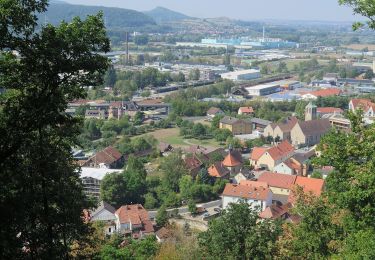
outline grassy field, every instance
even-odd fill
[[[218,142],[213,139],[202,140],[192,139],[186,139],[178,134],[180,133],[180,132],[178,128],[170,128],[168,129],[160,129],[153,132],[150,132],[140,136],[149,135],[151,135],[155,137],[158,141],[168,143],[175,147],[184,147],[192,145],[214,146],[215,147],[221,146]],[[137,137],[132,137],[135,138]]]
[[[359,50],[360,51],[364,49],[364,48],[368,48],[369,51],[374,51],[375,49],[375,44],[350,44],[352,45],[348,45],[344,47],[355,50]]]

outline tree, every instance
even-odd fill
[[[156,219],[155,219],[158,226],[161,227],[167,224],[168,222],[168,214],[166,210],[166,206],[164,205],[162,205],[158,210],[156,215]]]
[[[76,17],[69,23],[64,22],[59,26],[45,25],[35,32],[36,20],[36,13],[46,11],[46,1],[36,1],[9,1],[0,3],[0,85],[6,86],[7,92],[1,97],[0,122],[0,158],[1,174],[0,206],[2,227],[0,231],[0,259],[17,258],[51,259],[68,258],[71,244],[88,234],[89,228],[83,222],[82,213],[84,208],[93,207],[84,196],[77,166],[71,154],[71,147],[76,145],[79,132],[80,119],[70,117],[64,113],[69,101],[86,97],[84,87],[89,85],[96,86],[102,83],[102,79],[109,63],[108,59],[96,53],[109,51],[109,44],[101,15],[90,16],[84,21]],[[21,54],[19,58],[4,50],[13,50]]]
[[[198,139],[203,139],[206,135],[206,128],[202,125],[204,124],[198,123],[196,124],[194,124],[194,126],[192,130],[193,137],[194,137]]]
[[[288,73],[288,71],[287,64],[285,62],[281,61],[282,62],[279,62],[277,70],[279,73]]]
[[[116,72],[113,66],[110,66],[110,67],[106,73],[104,79],[105,85],[111,87],[113,87],[115,85],[117,77],[116,74]]]
[[[254,210],[246,203],[241,202],[238,204],[232,204],[223,212],[221,216],[209,222],[208,230],[199,235],[199,243],[204,255],[212,259],[271,259],[275,252],[275,243],[280,232],[279,223],[267,220],[259,221],[258,212]]]
[[[194,69],[190,71],[189,78],[191,80],[199,80],[200,76],[200,70],[198,69]]]
[[[266,65],[262,65],[260,69],[261,74],[266,75],[268,75],[270,73],[270,69],[269,69],[268,65],[264,64]]]
[[[195,201],[192,199],[191,198],[188,202],[188,206],[189,212],[193,215],[195,215],[197,212],[197,207]]]
[[[371,29],[375,29],[375,17],[374,13],[375,7],[375,3],[371,0],[339,0],[340,5],[347,5],[353,8],[354,13],[368,18],[367,24]],[[356,30],[364,26],[365,25],[361,22],[355,22],[353,25],[353,29]]]
[[[122,174],[116,173],[112,173],[105,175],[105,176],[102,180],[100,189],[101,199],[116,207],[117,208],[123,205],[126,200],[127,200],[126,195],[124,191],[126,190],[126,183],[124,178]]]
[[[179,190],[179,182],[181,177],[188,174],[188,172],[186,168],[185,163],[182,159],[182,157],[181,152],[173,152],[167,157],[163,158],[163,160],[160,166],[161,169],[163,173],[163,178],[162,176],[163,183],[166,188],[176,192],[180,191]]]

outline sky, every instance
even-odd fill
[[[150,10],[158,6],[164,7],[195,17],[205,18],[214,17],[227,17],[244,20],[260,20],[264,19],[287,20],[327,21],[349,21],[358,20],[358,17],[353,16],[352,10],[348,7],[338,5],[338,0],[230,0],[226,1],[220,0],[62,0],[72,4],[96,5],[125,8],[141,11]]]

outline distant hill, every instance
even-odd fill
[[[107,28],[111,29],[120,28],[133,28],[156,25],[156,22],[150,17],[140,12],[133,10],[128,9],[94,6],[74,5],[65,3],[61,1],[54,1],[50,3],[50,4],[46,13],[40,14],[39,17],[40,23],[44,23],[45,19],[49,23],[56,25],[63,20],[67,21],[71,21],[73,17],[78,16],[84,18],[88,15],[97,13],[100,11],[104,12],[105,21]]]
[[[157,22],[159,23],[166,22],[170,22],[183,20],[188,19],[192,19],[192,17],[190,17],[184,14],[177,12],[171,10],[163,7],[157,7],[153,9],[152,10],[143,12],[143,13],[147,15]]]

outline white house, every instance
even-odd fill
[[[116,228],[116,223],[115,225],[116,220],[115,213],[115,208],[108,203],[103,201],[101,201],[98,208],[90,214],[90,221],[94,222],[97,221],[101,221],[105,223],[105,227],[104,227],[106,236],[107,235],[111,235],[115,232]]]
[[[267,187],[257,187],[244,185],[230,184],[226,184],[225,188],[222,195],[222,209],[226,209],[230,203],[237,203],[242,200],[243,200],[250,204],[253,209],[258,209],[261,211],[266,210],[264,209],[272,204],[272,200],[273,194],[271,190]]]

